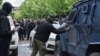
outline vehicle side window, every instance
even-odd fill
[[[88,12],[89,5],[87,4],[85,4],[83,8],[83,9],[82,13],[87,14]]]
[[[69,15],[68,20],[69,23],[73,23],[75,19],[77,11],[76,9],[73,9]]]

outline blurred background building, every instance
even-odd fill
[[[10,2],[13,6],[14,7],[18,7],[25,1],[23,0],[3,0],[2,3],[3,4],[5,2]]]

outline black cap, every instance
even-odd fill
[[[5,2],[2,7],[2,11],[3,9],[8,15],[12,10],[13,6],[8,2]]]

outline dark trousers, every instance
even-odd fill
[[[33,40],[33,44],[32,48],[33,48],[31,56],[36,56],[36,55],[39,50],[39,56],[45,56],[46,52],[46,48],[45,43],[39,40],[35,39]]]
[[[9,49],[10,41],[4,40],[6,39],[2,40],[0,38],[0,56],[9,56]]]
[[[24,39],[24,35],[23,31],[24,33],[23,29],[19,29],[18,33],[19,35],[19,39],[22,40]]]

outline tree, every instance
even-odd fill
[[[2,1],[3,0],[0,0],[0,6],[1,8]]]
[[[16,13],[15,16],[17,18],[22,18],[26,17],[31,18],[36,18],[34,19],[39,18],[45,18],[49,15],[52,14],[56,16],[60,16],[58,17],[62,16],[66,16],[69,12],[71,10],[72,6],[76,1],[77,3],[77,0],[25,0],[25,1],[22,5],[19,10],[20,11]]]

